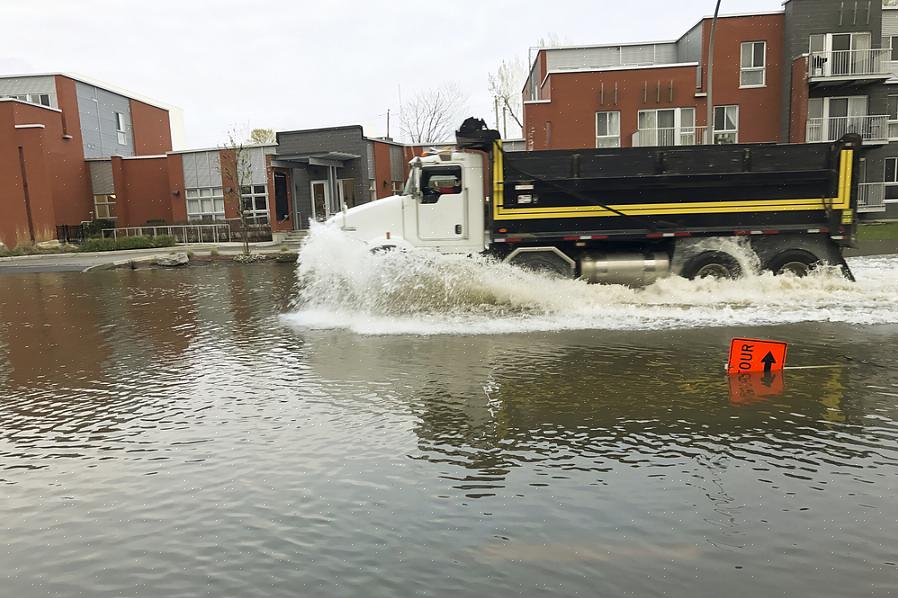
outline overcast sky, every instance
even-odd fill
[[[492,104],[487,87],[487,76],[503,58],[525,57],[537,40],[553,33],[565,43],[607,43],[676,38],[713,9],[713,0],[548,1],[466,0],[414,2],[402,0],[345,0],[340,2],[220,0],[152,0],[144,3],[115,0],[0,0],[0,74],[60,71],[77,73],[122,87],[183,109],[187,147],[217,146],[225,141],[228,128],[266,127],[283,130],[361,123],[369,136],[385,135],[387,108],[394,114],[392,135],[398,137],[397,119],[401,96],[406,99],[417,92],[453,80],[469,95],[468,113],[491,119]],[[723,0],[721,13],[780,10],[782,0]]]

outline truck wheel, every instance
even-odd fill
[[[791,249],[782,252],[771,259],[767,268],[777,275],[785,273],[791,273],[797,276],[802,277],[808,274],[821,263],[820,259],[811,253],[807,251],[799,249]]]
[[[548,252],[532,252],[530,253],[522,253],[515,256],[509,263],[518,267],[552,277],[565,278],[573,278],[572,267],[556,254]]]
[[[734,279],[742,276],[742,269],[738,261],[730,254],[720,251],[706,251],[695,256],[688,261],[682,271],[682,276],[689,279],[697,279],[709,277],[723,279]]]

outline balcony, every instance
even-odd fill
[[[885,211],[885,186],[883,182],[872,182],[868,183],[860,183],[858,187],[858,197],[857,212],[881,212]]]
[[[632,147],[638,147],[688,146],[696,145],[700,145],[704,143],[703,135],[706,127],[657,128],[642,129],[635,132],[632,136]]]
[[[810,83],[839,83],[869,80],[869,81],[884,80],[891,77],[889,58],[891,50],[887,48],[874,48],[876,49],[819,51],[810,53],[808,64],[808,75]]]
[[[883,144],[888,142],[889,128],[889,117],[885,115],[867,115],[863,116],[832,117],[826,118],[809,118],[807,124],[806,141],[810,143],[835,141],[849,133],[860,134],[865,144]]]

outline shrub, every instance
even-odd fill
[[[92,252],[151,248],[170,247],[176,244],[175,238],[171,236],[164,235],[153,237],[141,236],[123,237],[116,239],[110,238],[88,239],[83,242],[80,247],[80,251],[85,252]]]

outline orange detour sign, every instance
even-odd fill
[[[782,342],[774,341],[753,339],[735,338],[731,342],[727,371],[729,375],[742,373],[779,371],[783,369],[786,356],[787,344]]]

